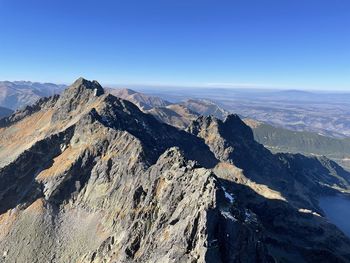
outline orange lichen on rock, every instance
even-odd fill
[[[158,181],[156,188],[156,197],[160,197],[163,189],[164,188],[166,184],[166,180],[164,178],[160,178]]]
[[[39,198],[28,207],[25,210],[26,212],[39,213],[41,214],[42,213],[45,211],[45,200],[43,198]]]
[[[260,195],[268,199],[274,199],[278,200],[287,201],[286,200],[283,195],[279,192],[270,188],[268,185],[262,184],[257,183],[246,177],[243,170],[229,163],[222,162],[218,164],[217,164],[215,168],[214,169],[215,174],[221,178],[228,180],[234,180],[236,183],[249,186],[251,189]]]
[[[46,179],[54,177],[63,173],[71,167],[74,163],[80,154],[83,148],[79,147],[74,148],[70,146],[68,146],[60,155],[55,158],[54,157],[54,162],[51,167],[48,168],[39,173],[36,178],[38,181],[42,181]]]
[[[12,227],[16,220],[18,215],[18,212],[16,208],[15,209],[11,209],[9,210],[5,213],[0,215],[0,240],[6,236],[10,232]]]
[[[163,232],[163,236],[162,234],[163,240],[168,240],[170,236],[169,232],[166,228]]]
[[[13,160],[17,156],[25,150],[29,149],[34,143],[44,138],[48,131],[50,127],[50,123],[52,115],[52,110],[45,111],[40,111],[31,115],[20,121],[8,127],[2,128],[0,130],[0,167],[7,163]]]

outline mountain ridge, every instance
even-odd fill
[[[349,260],[350,240],[322,216],[323,212],[318,206],[317,197],[325,193],[335,193],[348,190],[349,174],[335,164],[301,156],[274,155],[254,140],[252,130],[236,115],[230,115],[223,121],[213,117],[200,117],[185,131],[157,121],[152,115],[144,113],[134,104],[104,92],[102,87],[96,82],[79,79],[59,96],[43,100],[34,110],[23,113],[20,119],[10,116],[0,129],[0,176],[1,180],[0,189],[0,250],[5,251],[2,262],[11,262],[15,259],[22,262],[50,260],[54,262],[220,262],[276,262],[286,257],[299,262],[324,262],[325,258],[345,262]],[[308,163],[305,171],[300,171],[300,164]],[[328,185],[318,183],[319,178]]]

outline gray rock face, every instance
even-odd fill
[[[291,262],[323,262],[328,259],[338,262],[350,261],[350,241],[340,231],[325,220],[317,204],[317,195],[324,190],[335,191],[332,187],[321,186],[320,180],[347,190],[349,174],[330,163],[293,156],[275,156],[253,140],[251,131],[236,115],[228,116],[224,122],[210,117],[201,117],[192,124],[187,132],[159,122],[152,116],[142,112],[133,104],[105,93],[99,83],[79,79],[60,96],[44,100],[31,108],[17,113],[3,122],[0,131],[0,240],[1,262],[217,262],[283,262],[286,258]],[[323,172],[319,179],[313,172],[316,168]],[[300,165],[307,161],[306,171],[300,171]],[[306,180],[308,187],[302,186],[302,180]],[[306,174],[313,176],[305,179]]]
[[[90,104],[97,100],[98,97],[104,94],[104,91],[100,84],[96,81],[89,81],[82,78],[77,79],[72,85],[65,90],[59,98],[57,102],[56,108],[58,109],[53,116],[52,120],[53,122],[57,121],[61,119],[65,119],[70,113],[74,112],[75,114],[81,112],[85,110],[85,105]]]

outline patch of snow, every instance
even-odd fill
[[[305,208],[301,208],[297,210],[301,213],[303,213],[312,214],[316,216],[320,216],[318,217],[322,216],[316,212],[310,210]]]
[[[230,212],[226,211],[221,211],[221,214],[227,219],[229,219],[236,222],[238,221]]]
[[[225,195],[225,198],[229,200],[231,204],[233,204],[235,200],[234,196],[226,191],[225,187],[222,187],[223,190]]]
[[[245,222],[248,223],[257,223],[257,219],[255,214],[248,209],[245,209]]]

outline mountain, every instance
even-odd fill
[[[175,87],[161,88],[151,87],[147,88],[143,87],[143,92],[159,96],[163,98],[177,103],[186,99],[205,100],[212,101],[226,111],[238,114],[247,118],[255,119],[274,126],[296,131],[306,131],[318,133],[327,136],[337,138],[344,138],[350,136],[350,92],[339,92],[288,90],[241,88],[199,87]],[[190,107],[190,109],[202,114],[203,113]]]
[[[120,98],[130,101],[139,107],[140,109],[145,110],[150,110],[151,108],[158,107],[164,107],[170,104],[171,103],[167,101],[155,96],[152,96],[137,92],[133,90],[129,89],[108,89],[108,92],[113,95]]]
[[[350,239],[327,220],[318,205],[318,198],[323,195],[350,191],[350,174],[328,159],[289,154],[273,154],[254,140],[253,131],[236,115],[229,115],[224,121],[211,116],[197,117],[185,131],[160,122],[155,117],[142,111],[132,103],[109,94],[95,81],[90,81],[80,78],[60,95],[41,99],[36,104],[27,107],[0,121],[0,251],[4,251],[1,262],[230,262],[350,262]]]
[[[185,101],[181,103],[181,104],[185,106],[191,110],[200,114],[201,115],[209,116],[210,115],[220,119],[225,119],[229,112],[225,110],[220,107],[215,103],[209,100],[199,99],[189,99]]]
[[[323,155],[343,165],[345,168],[350,169],[350,164],[348,160],[350,159],[350,139],[342,139],[329,137],[310,132],[302,132],[292,131],[249,119],[244,119],[245,123],[252,128],[255,139],[273,152],[281,152],[300,153],[310,155],[317,155],[321,156]]]
[[[43,83],[24,81],[16,81],[12,82],[8,81],[0,81],[0,106],[15,110],[24,106],[34,104],[39,98],[51,96],[55,94],[59,94],[65,87],[65,85],[58,85],[50,83]]]
[[[13,112],[12,110],[7,108],[1,107],[0,108],[0,119],[8,116],[12,114]]]
[[[199,116],[199,114],[189,109],[183,105],[179,104],[172,104],[165,107],[156,107],[151,109],[147,111],[146,112],[153,115],[156,119],[160,121],[179,128],[183,129],[187,128],[192,121],[196,120]]]
[[[145,112],[151,114],[160,121],[177,127],[184,130],[194,120],[200,115],[212,115],[223,120],[229,113],[221,108],[213,102],[206,100],[196,100],[192,99],[177,103],[171,103],[156,96],[153,96],[127,89],[108,89],[108,92],[116,96],[129,101],[136,105]]]

